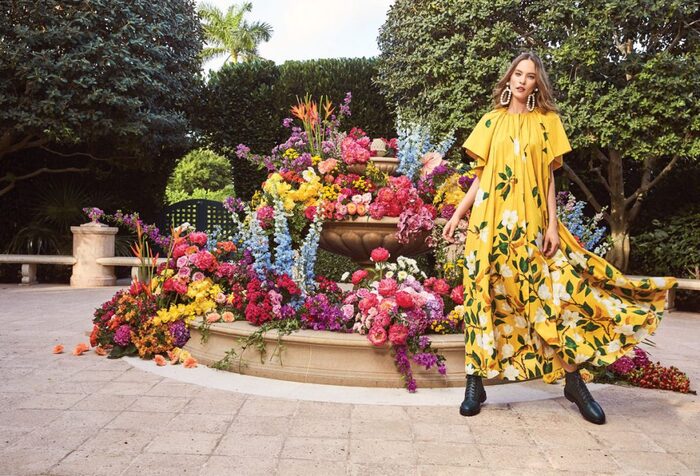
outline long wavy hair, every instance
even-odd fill
[[[493,108],[503,108],[508,106],[501,105],[500,98],[518,64],[522,61],[528,59],[533,61],[535,65],[536,88],[539,90],[535,94],[535,107],[544,113],[552,111],[558,113],[559,111],[556,105],[553,97],[552,88],[548,75],[539,56],[532,52],[527,51],[520,54],[514,59],[505,73],[497,83],[494,88],[493,93]]]

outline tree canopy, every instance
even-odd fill
[[[62,171],[60,167],[50,166],[31,172],[17,173],[8,163],[16,153],[32,148],[61,149],[51,162],[61,163],[65,155],[104,160],[134,160],[146,154],[156,155],[160,149],[185,144],[188,130],[187,108],[197,93],[202,38],[201,27],[192,0],[175,0],[167,2],[134,2],[123,0],[96,0],[88,2],[48,0],[40,2],[18,0],[0,5],[0,164],[7,172],[0,180],[0,195],[13,187],[16,181],[42,173]]]
[[[395,110],[408,110],[441,131],[456,129],[464,139],[481,115],[490,109],[491,88],[515,55],[522,50],[532,50],[541,55],[555,88],[564,123],[576,152],[565,163],[566,174],[584,193],[597,212],[609,205],[605,214],[615,242],[611,258],[624,269],[629,251],[629,229],[638,216],[646,194],[681,161],[697,161],[700,155],[700,12],[698,3],[690,0],[593,0],[582,3],[545,0],[522,2],[513,0],[436,2],[427,0],[396,0],[380,33],[381,64],[378,80]]]

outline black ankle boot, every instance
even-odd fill
[[[478,414],[480,411],[480,406],[486,399],[486,394],[481,377],[474,375],[468,375],[466,381],[465,398],[460,407],[460,414],[464,416],[472,416]]]
[[[580,375],[578,369],[575,372],[566,372],[564,394],[568,400],[576,404],[580,412],[585,419],[596,424],[605,424],[605,415],[602,408],[593,398]]]

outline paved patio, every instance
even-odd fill
[[[600,427],[586,422],[561,393],[561,386],[532,382],[486,387],[490,398],[476,417],[464,418],[458,414],[459,392],[419,391],[414,402],[402,396],[396,405],[377,405],[392,394],[382,390],[354,393],[354,403],[333,403],[331,397],[313,398],[314,391],[304,393],[289,385],[289,394],[298,398],[278,398],[285,390],[284,383],[254,384],[244,394],[245,381],[234,375],[213,377],[209,368],[159,370],[153,363],[106,359],[90,352],[78,358],[69,354],[75,344],[86,341],[93,309],[110,297],[117,288],[75,290],[64,286],[39,285],[34,287],[0,286],[0,475],[46,474],[55,475],[180,474],[221,475],[276,474],[330,475],[341,474],[456,474],[700,474],[700,399],[693,395],[607,385],[590,387],[607,414],[608,422]],[[700,388],[700,314],[668,313],[654,338],[657,348],[651,350],[653,359],[688,372],[692,389]],[[59,356],[51,353],[53,345],[64,343],[67,352]]]

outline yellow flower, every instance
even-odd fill
[[[284,157],[288,159],[294,159],[298,158],[300,154],[293,148],[291,148],[286,150],[283,154]]]
[[[353,188],[358,189],[356,190],[367,191],[368,189],[368,185],[366,181],[365,181],[363,177],[360,177],[354,181],[353,182]]]
[[[323,186],[320,192],[320,198],[324,200],[331,201],[331,202],[336,200],[340,192],[340,186],[336,184],[331,185]]]
[[[560,368],[555,371],[548,374],[543,374],[543,379],[544,383],[546,383],[550,384],[554,383],[565,375],[565,370],[562,368]]]
[[[322,160],[320,156],[312,156],[311,159],[314,166],[316,165]]]

